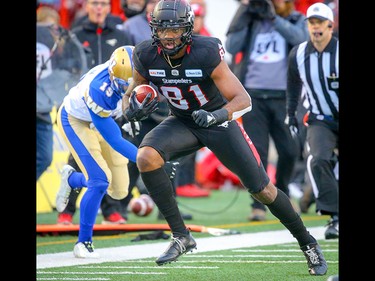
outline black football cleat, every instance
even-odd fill
[[[181,255],[193,250],[194,249],[196,249],[196,245],[197,245],[194,239],[190,233],[187,235],[183,235],[175,236],[177,237],[172,236],[172,240],[169,245],[165,252],[160,256],[157,258],[156,262],[159,266],[173,261],[177,261],[177,260]]]
[[[307,261],[308,266],[310,275],[325,275],[327,271],[327,264],[320,247],[318,243],[314,242],[300,248],[303,252]]]
[[[329,220],[327,225],[325,226],[328,226],[325,232],[325,239],[335,239],[339,238],[339,221],[337,217],[335,216]]]

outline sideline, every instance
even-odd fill
[[[62,267],[67,266],[94,264],[98,264],[106,262],[119,262],[127,260],[131,260],[149,258],[157,258],[166,248],[170,241],[156,243],[130,246],[103,248],[95,249],[100,255],[100,259],[81,259],[73,257],[73,251],[50,254],[37,255],[37,269]],[[196,238],[197,248],[193,253],[187,253],[193,255],[205,252],[241,248],[280,244],[296,242],[288,230],[282,230],[280,231],[270,231],[254,233],[230,235],[216,237]],[[312,227],[307,230],[318,240],[324,239],[325,227]]]

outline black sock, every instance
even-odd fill
[[[309,233],[303,223],[299,215],[295,211],[291,203],[289,197],[285,193],[278,189],[278,193],[273,203],[267,205],[271,213],[280,220],[280,221],[290,232],[297,240],[300,246],[301,247],[316,241]]]
[[[180,212],[178,208],[176,200],[173,193],[173,187],[171,182],[167,174],[163,168],[158,169],[153,171],[140,173],[143,181],[151,197],[157,206],[159,210],[166,220],[173,234],[188,234],[188,231],[181,216]]]

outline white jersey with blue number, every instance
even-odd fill
[[[91,122],[92,120],[88,108],[98,115],[104,118],[109,117],[117,118],[122,115],[122,106],[121,97],[117,94],[115,94],[110,86],[110,76],[108,72],[109,60],[103,64],[101,64],[93,68],[83,76],[78,84],[70,89],[69,94],[64,99],[65,110],[71,115],[81,120]]]

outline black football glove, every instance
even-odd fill
[[[180,163],[177,161],[166,161],[164,167],[164,169],[168,175],[171,180],[175,177],[177,169],[177,167]]]
[[[204,109],[197,110],[192,113],[192,117],[196,124],[197,124],[201,127],[208,127],[215,124],[220,124],[228,120],[228,112],[226,109],[222,108],[221,109],[210,112],[203,110]]]
[[[134,91],[130,96],[129,101],[129,107],[125,110],[124,114],[128,121],[141,121],[146,119],[150,114],[158,109],[158,100],[154,98],[151,102],[150,100],[152,96],[152,93],[148,93],[146,97],[143,101],[141,105],[138,105]]]
[[[296,117],[296,116],[292,115],[294,116],[287,116],[285,120],[285,124],[289,127],[289,130],[292,137],[294,138],[298,137],[299,129],[298,121]]]

